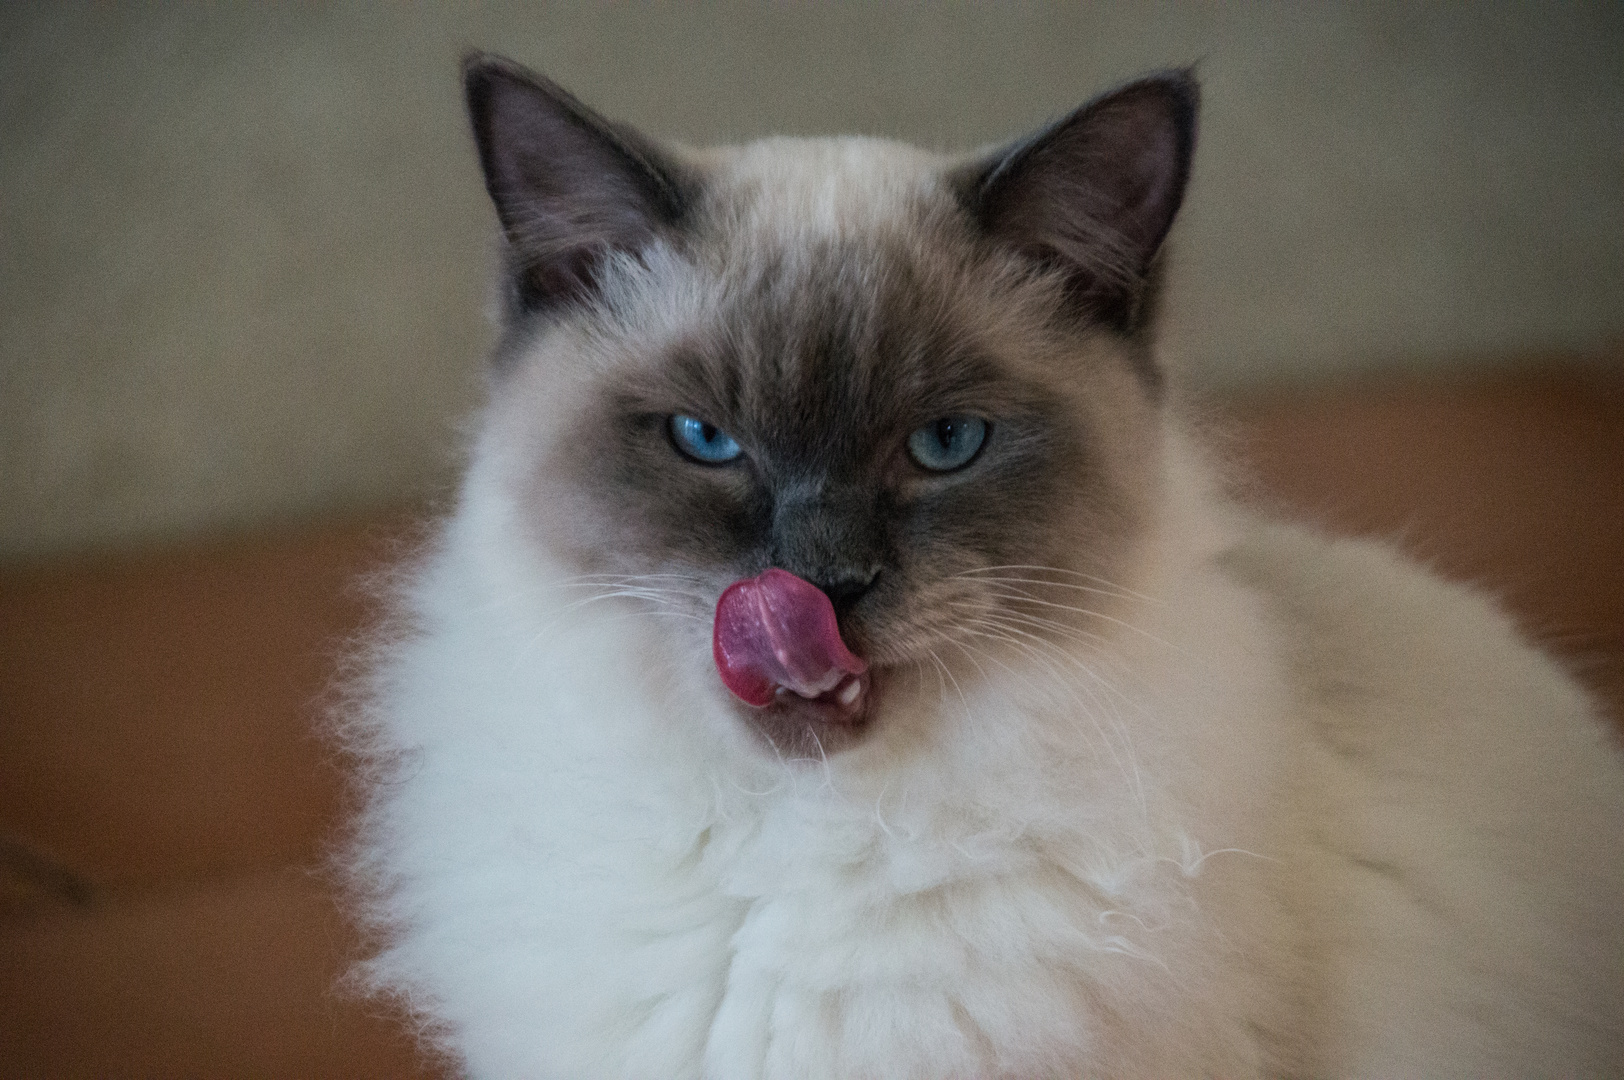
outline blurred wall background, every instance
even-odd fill
[[[1013,136],[1130,75],[1196,60],[1207,94],[1195,181],[1180,230],[1164,342],[1189,382],[1221,389],[1338,378],[1352,373],[1511,364],[1533,356],[1605,356],[1624,335],[1624,6],[1616,3],[881,5],[644,7],[501,3],[428,10],[404,6],[0,4],[0,562],[144,542],[397,503],[442,489],[457,466],[461,424],[480,397],[492,225],[460,114],[455,62],[465,47],[492,47],[554,76],[607,114],[696,144],[778,133],[861,132],[961,148]]]

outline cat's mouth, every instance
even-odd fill
[[[860,676],[848,676],[849,682],[834,690],[812,697],[805,697],[785,687],[775,689],[772,700],[763,707],[745,706],[742,710],[746,723],[783,757],[817,760],[850,748],[861,742],[869,730],[881,692],[882,673],[872,669]],[[849,700],[841,701],[842,689],[849,695]]]
[[[818,729],[853,733],[862,726],[870,711],[873,683],[868,663],[851,651],[842,640],[832,602],[820,588],[776,567],[727,587],[718,601],[713,634],[713,655],[722,681],[734,696],[760,713],[758,718],[774,741],[801,741],[799,728],[808,728],[816,740]],[[775,732],[780,726],[796,730]]]
[[[780,686],[775,688],[772,701],[765,707],[789,712],[807,719],[817,720],[827,724],[854,725],[866,718],[871,694],[871,678],[867,672],[861,675],[848,675],[831,690],[809,696],[788,687]]]

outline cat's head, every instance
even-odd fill
[[[965,159],[872,139],[774,140],[702,152],[668,146],[602,119],[556,85],[505,61],[481,55],[466,62],[464,83],[484,174],[502,225],[506,265],[504,319],[487,444],[496,447],[533,540],[551,561],[634,602],[697,614],[706,626],[723,588],[775,566],[820,586],[834,602],[842,638],[874,671],[874,692],[854,723],[799,699],[739,712],[782,749],[849,746],[884,718],[887,696],[920,669],[975,670],[979,658],[1077,648],[1110,635],[1111,594],[1126,582],[1158,497],[1162,378],[1148,340],[1161,247],[1183,196],[1193,145],[1197,90],[1188,72],[1161,73],[1103,96],[1015,145]]]

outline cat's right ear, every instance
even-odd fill
[[[603,261],[614,252],[636,252],[677,229],[690,202],[691,181],[648,140],[626,127],[611,124],[553,82],[501,57],[473,52],[462,63],[465,97],[488,192],[496,207],[506,241],[514,300],[521,311],[546,310],[588,298],[597,290]]]

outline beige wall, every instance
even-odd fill
[[[1165,340],[1192,381],[1218,386],[1333,377],[1359,368],[1498,361],[1532,352],[1594,351],[1624,337],[1624,5],[1521,4],[806,6],[711,5],[701,9],[499,4],[424,15],[392,4],[330,9],[0,5],[0,559],[148,540],[390,502],[440,486],[456,465],[459,423],[478,398],[490,221],[462,127],[453,72],[463,47],[490,46],[549,72],[609,114],[694,143],[788,132],[865,131],[956,147],[1002,138],[1052,116],[1116,80],[1153,67],[1198,60],[1208,96],[1197,175],[1179,245]]]

